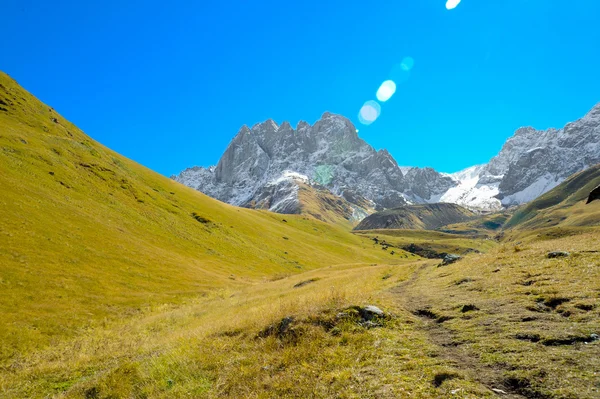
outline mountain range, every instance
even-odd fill
[[[358,136],[356,127],[345,117],[327,112],[313,125],[300,121],[295,130],[287,121],[279,125],[271,119],[250,127],[244,125],[231,142],[216,166],[190,168],[171,178],[217,199],[234,205],[269,210],[280,213],[301,213],[302,204],[298,194],[300,185],[328,190],[345,201],[352,209],[350,220],[359,221],[372,212],[410,204],[446,202],[458,204],[474,210],[493,211],[531,201],[559,184],[572,174],[600,162],[600,103],[582,118],[559,129],[537,130],[531,127],[520,128],[507,140],[499,153],[486,164],[474,166],[453,174],[441,173],[431,168],[401,167],[386,149],[376,150]]]

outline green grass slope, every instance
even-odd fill
[[[375,213],[362,220],[354,230],[392,229],[413,229],[434,230],[446,225],[464,222],[477,216],[474,213],[456,204],[442,203],[435,204],[424,204],[404,206]]]
[[[600,184],[600,164],[572,176],[552,190],[518,209],[506,224],[504,228],[532,229],[559,226],[594,226],[600,224],[600,202],[596,201],[586,204],[589,193]]]
[[[0,73],[0,312],[0,365],[37,348],[52,344],[110,320],[134,315],[158,304],[183,302],[191,298],[213,295],[216,290],[254,283],[275,275],[288,275],[333,264],[368,262],[391,258],[389,254],[371,248],[370,243],[337,227],[299,216],[281,215],[229,206],[183,186],[121,156],[93,140],[51,108],[36,99],[5,74]]]

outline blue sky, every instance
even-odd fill
[[[430,166],[449,173],[490,159],[517,127],[528,125],[538,128],[559,127],[584,115],[600,98],[600,30],[597,26],[600,4],[598,0],[464,0],[453,10],[446,10],[445,0],[339,1],[112,1],[99,2],[4,0],[0,67],[40,99],[49,104],[99,142],[167,176],[190,166],[215,164],[242,124],[252,125],[266,119],[315,122],[325,110],[346,115],[358,126],[360,136],[377,149],[387,148],[401,165]],[[371,125],[362,126],[357,117],[363,103],[374,98],[379,85],[390,77],[390,71],[408,55],[415,60],[409,79],[397,86],[396,94],[382,106],[381,116]]]

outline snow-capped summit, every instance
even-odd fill
[[[404,195],[403,175],[392,156],[385,150],[377,151],[358,137],[356,129],[349,119],[327,112],[313,126],[301,121],[295,130],[286,121],[279,127],[271,120],[255,125],[250,129],[243,127],[231,142],[214,170],[197,167],[185,170],[175,179],[218,199],[235,205],[246,206],[258,206],[281,212],[281,207],[275,199],[282,190],[293,196],[295,186],[299,181],[292,176],[305,176],[308,184],[316,184],[326,188],[336,195],[354,199],[356,205],[371,201],[380,209],[402,205],[408,203]],[[287,201],[286,212],[292,211],[291,201]]]
[[[488,164],[468,169],[452,175],[459,183],[441,198],[442,201],[452,202],[471,207],[487,207],[491,209],[499,209],[503,206],[518,205],[532,200],[552,189],[571,175],[600,162],[600,102],[581,119],[567,124],[563,129],[537,130],[531,127],[520,128],[506,141],[499,154],[490,160]]]
[[[474,166],[453,174],[440,173],[430,168],[401,167],[387,150],[376,150],[360,138],[354,125],[345,117],[327,112],[313,125],[300,121],[295,130],[287,121],[279,125],[272,120],[240,129],[215,167],[186,169],[173,179],[223,201],[236,205],[258,207],[284,213],[293,213],[299,210],[298,184],[316,185],[344,198],[356,207],[357,213],[365,214],[365,204],[369,204],[369,208],[384,209],[411,203],[449,202],[481,210],[496,210],[530,201],[554,187],[572,174],[600,162],[600,103],[580,120],[568,124],[563,128],[540,131],[530,127],[520,128],[505,143],[500,153],[487,164]]]

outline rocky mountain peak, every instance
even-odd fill
[[[281,197],[297,195],[297,182],[302,179],[326,188],[336,195],[351,191],[361,204],[356,204],[358,214],[364,214],[364,206],[384,208],[406,204],[407,200],[402,194],[403,175],[393,157],[385,150],[377,152],[358,136],[356,128],[348,118],[326,111],[313,125],[300,121],[295,131],[287,121],[278,126],[271,119],[255,125],[250,129],[243,128],[231,142],[214,170],[192,168],[184,171],[175,179],[222,200],[237,205],[247,206],[259,204],[286,203],[286,213],[298,202],[292,198],[283,200]]]
[[[211,196],[234,205],[251,206],[263,206],[275,211],[290,212],[298,210],[298,181],[317,185],[349,200],[357,214],[365,215],[365,209],[385,209],[412,203],[450,202],[473,208],[492,210],[529,201],[549,190],[574,173],[600,162],[600,103],[592,108],[582,119],[569,123],[562,129],[537,130],[531,127],[520,128],[506,141],[498,155],[489,162],[451,175],[440,173],[431,168],[401,168],[389,152],[384,149],[377,151],[358,136],[357,130],[350,120],[340,115],[326,112],[313,125],[301,120],[295,130],[287,121],[278,126],[272,119],[256,124],[250,129],[244,125],[232,140],[216,167],[187,169],[174,178]]]

